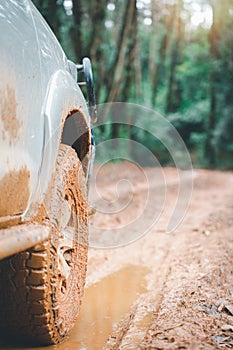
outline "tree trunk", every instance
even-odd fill
[[[136,98],[138,102],[139,102],[142,96],[142,71],[140,55],[140,45],[138,40],[137,38],[135,52],[136,52],[135,57],[135,65],[134,63],[135,69],[135,73],[136,91]]]
[[[128,45],[127,54],[125,58],[123,81],[122,85],[122,89],[120,98],[122,102],[126,102],[130,96],[131,88],[134,85],[136,85],[136,76],[139,80],[140,72],[140,61],[138,49],[137,28],[138,27],[137,20],[137,12],[136,3],[135,1],[134,12],[133,10],[132,20],[131,27],[130,25],[129,32]],[[134,72],[138,69],[139,75],[138,77],[136,73]],[[141,82],[137,83],[141,84]]]
[[[112,82],[112,87],[108,96],[107,102],[113,102],[118,99],[125,103],[128,99],[131,91],[132,81],[135,80],[135,62],[137,51],[137,17],[136,0],[131,0],[133,1],[127,2],[124,19],[122,26],[121,32],[122,36],[119,37],[118,48],[118,54],[116,58],[116,64]],[[112,126],[112,138],[119,138],[119,132],[120,124],[114,123]],[[118,116],[113,116],[113,123],[114,119]]]
[[[124,70],[126,57],[129,45],[128,43],[130,38],[129,34],[133,24],[134,15],[136,6],[136,0],[126,1],[126,6],[122,26],[119,37],[117,47],[117,54],[112,67],[109,73],[109,76],[111,80],[111,84],[108,85],[111,87],[109,92],[107,96],[107,102],[113,102],[117,100],[119,96],[122,89],[123,81],[123,72]]]
[[[165,18],[165,24],[163,24],[163,28],[160,29],[165,31],[161,36],[160,46],[157,59],[156,56],[156,52],[154,42],[155,44],[155,36],[159,34],[156,29],[156,11],[154,7],[152,7],[152,12],[153,34],[151,40],[152,41],[150,49],[151,49],[150,58],[151,65],[150,70],[150,75],[152,78],[152,91],[151,100],[152,106],[156,104],[156,100],[159,84],[164,82],[161,82],[162,76],[164,69],[166,57],[167,52],[174,22],[175,14],[175,5],[167,5],[165,8],[166,17]],[[162,9],[159,10],[162,11]]]
[[[73,20],[74,22],[70,32],[71,33],[72,41],[74,45],[74,49],[77,63],[78,62],[82,62],[81,61],[85,54],[84,51],[83,46],[82,27],[82,19],[83,15],[82,4],[82,0],[73,0]]]
[[[215,154],[214,149],[212,145],[212,138],[216,123],[216,107],[217,103],[216,90],[216,81],[217,79],[215,69],[215,63],[219,56],[218,47],[217,43],[219,36],[217,28],[216,10],[216,6],[214,2],[212,4],[213,18],[213,22],[210,31],[209,35],[210,53],[210,88],[209,92],[210,104],[210,109],[208,119],[207,139],[206,143],[205,152],[211,166],[215,166]]]
[[[176,68],[179,63],[180,59],[181,32],[181,18],[180,13],[183,7],[183,0],[179,0],[177,6],[176,5],[175,24],[175,36],[173,40],[173,43],[171,53],[171,59],[169,76],[168,85],[167,99],[166,104],[166,113],[176,112],[180,107],[181,103],[181,92],[179,84],[176,78]]]
[[[102,44],[106,28],[105,25],[106,15],[106,11],[108,0],[100,0],[102,1],[95,0],[90,1],[90,9],[89,14],[91,18],[92,27],[90,33],[90,39],[87,48],[88,55],[89,55],[93,62],[93,67],[96,72],[98,72],[98,76],[95,77],[95,81],[96,97],[97,101],[99,101],[100,97],[101,86],[103,83],[105,77],[106,69],[105,60],[106,62],[105,54],[102,48]]]

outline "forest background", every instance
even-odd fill
[[[90,0],[32,0],[49,24],[60,42],[68,58],[79,64],[84,56],[91,57],[94,74],[97,103],[116,102],[131,102],[146,106],[159,112],[173,124],[183,139],[190,153],[194,166],[227,169],[233,169],[233,98],[232,94],[233,82],[233,2],[229,0]],[[109,139],[118,137],[123,138],[129,137],[143,144],[154,153],[162,165],[170,165],[170,159],[164,147],[152,138],[148,137],[148,133],[127,128],[113,122],[108,128],[100,127],[96,134],[97,142],[99,138]]]

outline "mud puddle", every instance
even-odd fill
[[[142,293],[146,291],[146,282],[144,277],[149,271],[146,267],[130,265],[102,279],[101,281],[94,284],[87,288],[85,292],[80,315],[74,330],[69,340],[61,346],[57,347],[58,350],[85,349],[98,350],[102,348],[114,328],[126,313],[129,312],[132,305],[140,295]]]
[[[50,349],[63,350],[99,350],[103,347],[111,333],[116,328],[118,323],[130,310],[132,306],[139,296],[147,290],[145,276],[151,271],[146,267],[133,265],[129,265],[89,286],[85,291],[80,314],[77,322],[70,336],[66,341],[59,345],[50,347],[40,347],[35,349],[40,350],[46,350]],[[0,350],[6,349],[10,350],[23,349],[22,346],[5,347],[0,343]],[[25,348],[25,350],[36,350],[31,348]]]

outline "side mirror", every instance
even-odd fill
[[[91,62],[89,58],[85,57],[80,65],[76,65],[78,73],[83,71],[84,75],[84,82],[78,82],[79,85],[86,85],[87,93],[87,98],[89,110],[90,115],[92,123],[96,123],[97,119],[97,109],[95,96],[94,85],[92,69]]]

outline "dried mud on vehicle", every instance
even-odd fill
[[[29,197],[29,188],[30,172],[24,167],[18,171],[15,170],[7,173],[0,181],[0,217],[4,216],[8,216],[16,214],[23,213],[26,209]]]
[[[88,205],[86,197],[86,184],[81,163],[78,159],[75,151],[67,145],[61,145],[58,154],[55,178],[52,189],[46,204],[46,215],[44,219],[51,228],[51,235],[50,239],[28,250],[5,259],[0,262],[1,281],[0,286],[0,338],[10,339],[13,333],[16,340],[32,345],[45,345],[61,342],[70,332],[77,318],[84,289],[86,275],[88,242],[88,232],[87,217]]]
[[[8,85],[4,91],[0,90],[0,96],[1,114],[1,118],[3,125],[3,129],[2,131],[3,135],[2,135],[4,140],[5,136],[5,133],[9,133],[10,136],[12,140],[18,139],[17,138],[21,123],[20,122],[17,118],[17,105],[14,88],[10,88]]]
[[[189,209],[182,223],[174,233],[164,234],[165,224],[177,197],[178,181],[176,169],[163,169],[167,182],[167,197],[163,214],[149,233],[131,245],[116,249],[90,249],[87,276],[87,282],[80,314],[73,331],[68,339],[56,347],[58,350],[89,349],[188,349],[226,349],[233,347],[233,240],[232,229],[233,225],[232,210],[233,204],[232,200],[233,174],[229,172],[194,170],[194,189]],[[127,164],[119,165],[113,164],[106,167],[98,184],[99,190],[103,190],[105,197],[111,198],[118,180],[127,175],[134,184],[134,197],[138,205],[144,201],[146,189],[142,187],[143,180],[141,174],[128,173],[130,168]],[[109,216],[99,212],[91,218],[91,234],[94,229],[96,235],[101,234],[97,227],[107,227],[110,221],[125,222],[124,211]],[[7,343],[9,349],[17,349],[18,343],[9,347],[9,342],[0,341],[0,350],[4,350]],[[156,169],[145,169],[146,174],[157,181]],[[125,191],[119,188],[119,196],[126,196]],[[98,208],[98,198],[91,198]],[[49,348],[37,348],[41,350]]]

